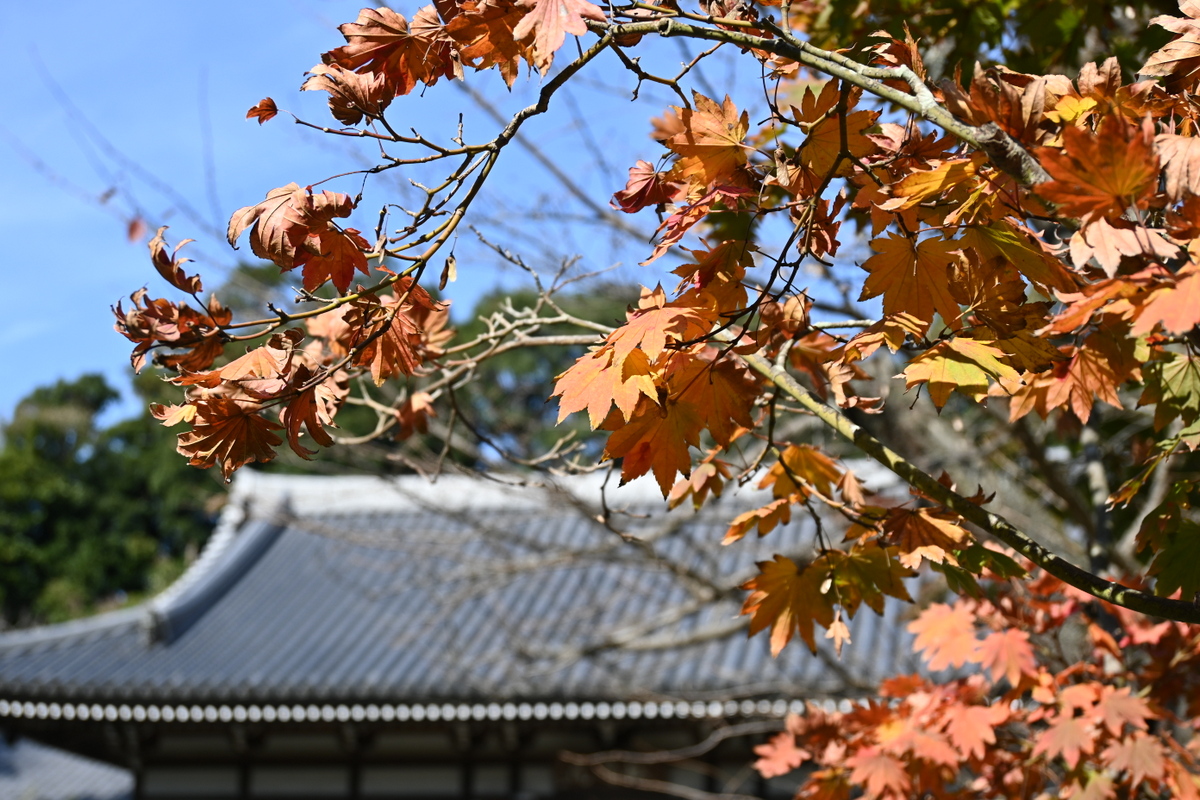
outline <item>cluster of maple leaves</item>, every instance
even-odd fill
[[[836,712],[814,707],[788,718],[787,729],[756,749],[758,771],[768,779],[803,769],[798,797],[828,800],[858,796],[873,798],[1080,798],[1084,800],[1167,796],[1184,800],[1200,797],[1194,773],[1198,754],[1200,631],[1182,623],[1152,621],[1123,609],[1105,605],[1046,574],[1026,583],[987,581],[988,593],[926,608],[910,626],[926,672],[886,680],[877,697]]]
[[[1069,414],[1086,423],[1097,400],[1121,407],[1121,388],[1137,385],[1161,436],[1142,473],[1119,490],[1113,501],[1130,502],[1164,459],[1200,445],[1200,374],[1194,329],[1200,321],[1200,109],[1192,94],[1200,77],[1200,2],[1181,0],[1182,16],[1155,20],[1177,36],[1141,68],[1145,80],[1127,84],[1115,59],[1086,66],[1075,79],[990,69],[924,91],[969,127],[996,126],[1019,156],[1045,173],[1038,181],[914,117],[897,121],[849,76],[800,92],[787,108],[769,99],[770,115],[756,130],[734,100],[698,94],[654,120],[652,136],[663,148],[657,163],[638,161],[612,205],[627,213],[659,211],[661,223],[646,263],[678,258],[675,288],[647,288],[626,319],[557,379],[559,418],[585,410],[592,428],[607,432],[603,458],[618,461],[625,482],[651,473],[672,506],[689,500],[698,508],[737,477],[753,476],[772,500],[732,521],[725,541],[768,533],[798,511],[828,506],[851,521],[843,548],[824,540],[808,562],[778,556],[745,585],[752,632],[769,629],[774,653],[797,635],[814,650],[817,624],[840,647],[850,637],[846,621],[864,605],[879,611],[886,597],[910,599],[903,580],[926,560],[938,566],[954,587],[975,591],[974,574],[1021,575],[1017,562],[975,542],[961,517],[924,493],[901,501],[872,494],[846,467],[810,443],[777,439],[771,376],[758,364],[776,364],[838,409],[874,413],[882,401],[860,393],[864,361],[876,355],[904,360],[902,378],[942,409],[957,393],[964,402],[1008,401],[1010,418]],[[343,226],[358,202],[349,195],[290,184],[232,214],[229,243],[247,237],[253,254],[300,273],[305,312],[237,323],[216,298],[200,301],[201,283],[158,234],[150,248],[157,272],[195,304],[132,295],[132,308],[116,307],[117,329],[134,343],[138,369],[151,353],[185,392],[183,403],[154,410],[166,424],[189,423],[178,448],[197,467],[219,466],[226,478],[245,463],[269,461],[284,441],[303,458],[313,454],[301,438],[326,446],[353,375],[413,381],[445,367],[447,309],[420,285],[426,267],[467,210],[450,202],[472,169],[464,169],[395,236]],[[382,141],[427,148],[430,158],[493,159],[512,134],[483,145],[449,147],[395,132],[385,117],[391,102],[423,85],[494,67],[510,86],[524,63],[545,75],[568,34],[600,33],[603,48],[637,46],[645,20],[687,19],[730,34],[786,88],[806,75],[800,63],[765,45],[790,34],[749,4],[710,4],[701,15],[668,3],[601,8],[585,0],[439,0],[408,19],[388,8],[367,9],[341,29],[346,41],[311,70],[303,89],[327,92],[334,119]],[[896,682],[888,690],[934,738],[863,733],[848,780],[876,795],[903,793],[918,780],[894,764],[921,765],[920,781],[934,780],[952,765],[977,767],[979,743],[960,733],[949,709],[986,716],[992,727],[1044,724],[1057,733],[1035,753],[1076,768],[1084,744],[1070,744],[1069,726],[1107,732],[1087,746],[1114,752],[1107,765],[1133,764],[1138,732],[1167,713],[1142,702],[1110,725],[1106,691],[1045,683],[1016,639],[967,646],[955,656],[925,637],[934,664],[982,663],[992,673],[944,690]],[[811,322],[811,301],[793,285],[802,261],[825,263],[839,251],[846,219],[868,233],[873,254],[862,263],[861,301],[878,298],[882,316],[848,336]],[[1159,594],[1200,591],[1198,572],[1179,568],[1179,556],[1196,550],[1192,484],[1182,481],[1147,519],[1140,538]],[[916,41],[885,38],[867,50],[872,67],[895,71],[882,85],[910,92],[903,75],[927,78]],[[733,238],[712,220],[729,214],[785,220],[792,232],[784,247],[769,252],[753,239]],[[1043,711],[968,711],[1003,677],[1017,697],[1036,688]],[[400,436],[411,435],[432,411],[430,396],[413,390],[390,410]],[[898,705],[885,703],[841,718],[840,727],[880,727]],[[1174,783],[1170,771],[1155,771],[1139,758],[1130,775]],[[790,735],[817,741],[826,723],[803,722]],[[248,112],[262,123],[280,113],[268,98]],[[226,351],[239,342],[263,342],[228,361]],[[684,249],[685,236],[707,232],[703,247]],[[948,623],[938,620],[933,609],[921,619],[922,631]],[[981,603],[970,614],[989,625],[995,618]]]

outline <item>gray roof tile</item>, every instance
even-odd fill
[[[174,588],[146,606],[64,626],[0,635],[0,697],[17,698],[276,702],[696,698],[759,694],[823,697],[857,693],[845,674],[869,684],[902,669],[909,642],[894,605],[880,618],[865,608],[851,624],[853,643],[838,662],[826,648],[815,658],[799,645],[772,660],[764,637],[746,638],[744,629],[729,631],[745,593],[734,591],[683,614],[670,611],[694,599],[685,567],[723,587],[734,587],[753,572],[753,564],[778,552],[805,555],[813,550],[811,523],[802,517],[763,540],[749,539],[723,549],[718,543],[737,506],[728,502],[716,515],[660,514],[632,523],[645,544],[628,543],[571,507],[560,494],[442,480],[437,484],[333,478],[251,477],[238,482],[229,512],[199,562]],[[647,642],[678,640],[715,629],[726,635],[679,646],[648,648]],[[637,495],[632,505],[661,510]],[[613,646],[628,637],[632,647]]]

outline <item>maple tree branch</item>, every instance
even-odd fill
[[[861,451],[887,468],[907,483],[984,530],[1063,582],[1102,600],[1148,615],[1200,625],[1200,605],[1189,601],[1160,597],[1101,578],[1050,551],[1001,516],[985,509],[944,485],[889,448],[840,412],[816,398],[791,375],[756,353],[742,356],[750,367],[765,377]],[[715,338],[732,342],[732,337],[722,333]]]
[[[638,34],[688,38],[730,43],[740,47],[763,51],[797,61],[813,69],[844,81],[932,123],[974,148],[987,154],[995,165],[1028,186],[1049,180],[1050,176],[1027,151],[993,122],[977,127],[960,120],[938,103],[922,80],[908,66],[872,67],[861,64],[839,53],[818,48],[793,36],[787,31],[767,21],[720,19],[685,13],[666,13],[659,9],[660,16],[655,19],[628,23],[608,23],[586,20],[588,28],[594,32],[614,36]],[[715,23],[733,28],[770,30],[776,38],[689,23],[689,19]],[[886,80],[899,80],[909,84],[913,95],[886,84]]]

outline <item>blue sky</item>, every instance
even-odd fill
[[[0,3],[0,43],[13,65],[0,104],[0,183],[4,188],[0,222],[6,257],[0,269],[0,347],[5,355],[5,379],[0,382],[0,420],[10,418],[17,401],[35,387],[90,371],[102,371],[115,386],[127,387],[129,344],[112,330],[111,305],[145,284],[153,297],[171,294],[150,266],[144,241],[129,242],[125,224],[135,216],[171,227],[167,240],[198,239],[189,249],[210,290],[218,286],[239,257],[219,237],[232,210],[257,202],[270,189],[293,181],[306,185],[361,164],[362,142],[330,139],[295,125],[282,116],[261,127],[245,118],[245,111],[266,95],[311,121],[328,122],[324,93],[297,92],[306,70],[318,62],[320,53],[342,43],[337,24],[354,20],[362,3],[337,0],[257,0],[253,3],[67,2],[53,4]],[[598,63],[569,92],[556,97],[556,116],[534,120],[524,131],[600,204],[605,204],[637,157],[653,159],[662,151],[644,135],[671,97],[644,86],[641,104],[629,105],[630,80],[611,64]],[[500,238],[547,268],[554,252],[583,254],[581,269],[619,268],[620,276],[653,286],[670,266],[646,275],[635,265],[649,250],[572,220],[591,213],[568,198],[543,169],[519,152],[507,157],[475,211]],[[388,112],[394,124],[444,139],[454,133],[458,111],[472,105],[460,88],[442,82],[421,96],[400,97]],[[451,288],[461,310],[497,283],[517,280],[493,261],[484,263],[473,240],[458,248],[460,282]],[[535,76],[507,93],[494,72],[467,77],[506,113],[529,102],[540,85]],[[377,180],[355,220],[363,230],[374,228],[378,205],[397,184]],[[477,112],[466,115],[468,140],[490,138],[496,124]],[[645,212],[628,220],[650,233],[656,221]],[[354,195],[360,180],[349,179],[329,186]],[[678,64],[684,54],[672,48],[660,57]]]
[[[271,0],[243,4],[122,1],[118,2],[0,3],[0,43],[13,65],[0,104],[0,184],[4,189],[0,223],[6,256],[0,270],[0,347],[5,354],[5,379],[0,382],[0,418],[9,418],[17,400],[36,386],[89,371],[102,371],[119,387],[127,383],[129,345],[113,331],[110,305],[145,283],[157,294],[165,288],[150,268],[144,243],[126,239],[126,221],[140,213],[154,224],[171,224],[171,237],[204,239],[201,268],[215,285],[234,258],[178,209],[184,197],[208,226],[220,229],[231,210],[257,200],[268,189],[291,180],[314,180],[335,169],[337,160],[290,124],[258,127],[242,117],[263,94],[291,95],[321,51],[339,43],[335,22],[354,18],[360,3]],[[179,195],[176,199],[139,179],[140,174],[152,176]]]

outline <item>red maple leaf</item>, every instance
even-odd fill
[[[647,207],[672,202],[681,192],[684,185],[668,180],[668,173],[656,171],[652,164],[640,159],[629,171],[629,177],[625,189],[613,194],[614,206],[627,213],[633,213]]]

